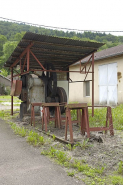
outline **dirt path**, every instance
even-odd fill
[[[11,105],[4,105],[0,103],[0,111],[3,110],[11,110]],[[19,106],[15,106],[14,104],[14,109],[19,109]]]

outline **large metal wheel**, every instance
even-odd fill
[[[65,90],[63,90],[65,89],[61,87],[57,87],[57,90],[56,97],[58,97],[59,104],[60,103],[66,102],[67,104],[67,95]],[[65,111],[64,106],[61,106],[60,109],[61,109],[61,113],[64,113]]]
[[[22,86],[23,87],[25,88],[27,84],[26,83],[26,75],[22,75],[24,76],[21,76]]]
[[[57,77],[56,72],[51,72],[53,71],[52,70],[54,71],[55,69],[52,63],[45,63],[44,66],[45,69],[50,70],[51,70],[51,71],[43,71],[42,76],[39,77],[44,81],[45,87],[45,102],[47,98],[48,97],[55,98],[57,90]]]

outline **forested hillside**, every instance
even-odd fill
[[[8,58],[11,54],[14,49],[23,36],[27,31],[35,33],[48,35],[61,37],[65,37],[75,39],[83,40],[87,41],[91,41],[102,42],[106,44],[100,48],[100,50],[112,47],[118,45],[123,44],[123,36],[115,36],[110,34],[100,33],[87,32],[81,33],[77,33],[73,31],[69,32],[67,30],[67,32],[49,29],[47,29],[39,27],[31,26],[24,24],[21,23],[21,24],[3,21],[0,21],[0,70],[3,66],[3,65]],[[4,71],[3,69],[2,71]]]

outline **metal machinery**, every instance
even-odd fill
[[[67,94],[64,88],[62,87],[58,87],[57,84],[59,84],[61,81],[57,81],[57,75],[59,80],[59,77],[57,73],[52,71],[48,72],[35,71],[35,73],[33,74],[26,74],[21,76],[22,86],[22,88],[20,98],[23,101],[20,106],[20,118],[22,119],[24,115],[25,114],[30,113],[31,109],[31,103],[40,102],[48,102],[46,103],[55,102],[59,102],[59,103],[63,102],[67,102]],[[49,63],[45,63],[44,65],[45,69],[50,70],[55,70],[53,64]],[[64,77],[65,81],[64,82],[62,81],[62,86],[66,85],[66,88],[68,88],[66,84],[65,85],[66,81],[68,85],[67,78],[67,74],[65,75],[64,73]],[[37,112],[37,114],[40,110],[40,107],[35,107],[35,112]],[[55,108],[51,107],[50,110],[51,113],[53,113]],[[61,113],[64,113],[64,107],[61,107]]]

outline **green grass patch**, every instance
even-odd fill
[[[94,117],[92,117],[92,109],[90,108],[88,109],[89,113],[89,121],[90,127],[96,127],[105,126],[106,120],[106,118],[107,108],[95,108],[94,111]],[[113,125],[114,129],[119,130],[123,130],[123,104],[120,104],[120,105],[114,108],[112,108],[112,113]],[[76,120],[77,118],[77,114],[76,110],[71,110],[71,112],[72,120]]]
[[[120,161],[118,164],[118,173],[122,175],[123,175],[123,161]]]
[[[0,118],[3,118],[1,119],[7,120],[11,118],[12,116],[11,117],[10,113],[11,115],[10,110],[5,110],[7,111],[1,110],[0,113]]]
[[[44,144],[44,140],[43,136],[40,136],[37,132],[29,131],[27,139],[27,143],[28,142],[33,145],[36,146],[40,146]]]
[[[15,134],[20,135],[22,137],[26,137],[27,135],[27,142],[28,142],[33,145],[36,146],[40,146],[44,144],[45,142],[43,136],[41,136],[36,132],[32,131],[28,131],[30,130],[23,128],[25,127],[20,127],[15,124],[16,123],[10,122],[8,123],[12,126],[11,127]]]
[[[14,112],[13,116],[11,115],[11,111],[9,110],[1,110],[0,113],[0,118],[4,119],[2,120],[7,120],[9,123],[9,120],[13,119],[11,118],[16,118],[17,117],[19,113],[18,112],[16,113]],[[13,111],[19,111],[19,109],[16,109]]]
[[[117,176],[119,175],[115,176],[110,176],[110,183],[114,185],[123,185],[123,177],[121,176]]]
[[[89,144],[89,138],[87,139],[83,139],[85,140],[81,143],[79,142],[75,143],[77,144],[73,146],[77,147],[75,146],[79,146],[83,149],[87,149],[86,148],[94,146],[91,144]]]
[[[0,96],[0,103],[3,102],[3,103],[6,102],[11,102],[11,96],[9,95],[3,95],[5,96]],[[14,96],[13,98],[13,102],[16,103],[21,103],[21,100],[19,99],[17,99],[19,98]]]
[[[21,137],[25,137],[28,133],[28,130],[23,127],[20,127],[15,124],[16,123],[10,122],[9,125],[10,123],[12,130],[13,128],[14,133],[21,136]]]
[[[72,172],[67,172],[67,175],[73,177],[75,175],[75,171],[70,171]]]

